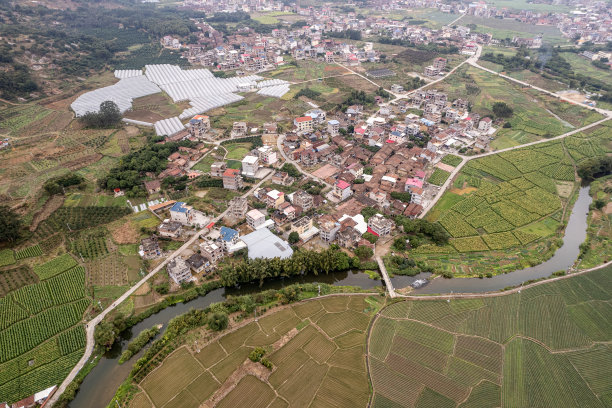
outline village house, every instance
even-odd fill
[[[362,234],[354,228],[355,222],[349,218],[342,222],[339,230],[336,234],[336,240],[339,246],[346,248],[354,248],[361,239]]]
[[[206,267],[207,261],[203,256],[197,253],[193,253],[186,261],[186,262],[195,273],[198,273],[202,271]]]
[[[335,221],[330,215],[325,215],[318,219],[320,231],[320,236],[323,241],[329,242],[333,242],[336,238],[336,234],[339,230],[341,226],[339,222]]]
[[[393,226],[393,222],[380,214],[375,215],[370,217],[368,221],[368,232],[380,237],[389,235]]]
[[[353,193],[351,189],[351,185],[345,181],[343,180],[338,180],[334,185],[334,190],[333,188],[332,193],[338,200],[342,201],[350,197]]]
[[[240,170],[236,169],[226,169],[222,175],[223,181],[223,187],[227,189],[234,190],[240,190],[243,186],[243,181],[240,175]]]
[[[227,168],[227,164],[224,162],[213,162],[211,166],[210,175],[213,177],[222,177],[224,172]]]
[[[213,242],[204,242],[200,246],[201,255],[208,259],[209,263],[210,263],[209,267],[212,267],[218,263],[224,256],[223,248],[215,243]]]
[[[312,117],[308,116],[302,116],[304,117],[299,117],[294,120],[294,124],[298,132],[306,132],[313,131],[313,121]]]
[[[242,174],[247,177],[253,178],[259,169],[259,157],[251,155],[248,155],[243,158],[241,163],[242,165]]]
[[[285,186],[287,186],[291,185],[295,181],[293,177],[289,176],[290,175],[286,172],[278,171],[273,174],[271,180],[273,184],[277,184]]]
[[[303,243],[308,241],[319,232],[319,229],[314,226],[312,218],[305,216],[294,221],[291,225],[291,232],[297,232]]]
[[[153,237],[142,239],[139,248],[139,252],[140,256],[144,259],[154,259],[161,256],[161,250],[157,239],[154,235]]]
[[[182,225],[180,222],[170,221],[165,221],[158,226],[158,232],[161,237],[173,238],[175,239],[180,237],[182,232]]]
[[[259,155],[259,160],[265,165],[272,165],[276,163],[278,161],[276,152],[273,147],[269,146],[262,146],[257,149],[258,157]]]
[[[478,130],[482,131],[483,132],[487,132],[489,131],[491,127],[492,121],[490,117],[486,117],[482,119],[481,119],[478,125]]]
[[[148,194],[151,195],[161,191],[161,181],[159,180],[152,180],[148,181],[144,181],[145,190],[146,188]]]
[[[249,211],[246,215],[246,221],[248,226],[255,230],[264,225],[266,217],[262,212],[257,209],[254,209]]]
[[[179,257],[175,257],[169,261],[166,267],[168,274],[173,281],[177,284],[188,282],[192,279],[192,275],[190,271],[190,266],[183,259]]]

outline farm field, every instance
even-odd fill
[[[612,138],[609,127],[604,124],[563,139],[472,160],[467,163],[453,182],[453,189],[445,193],[438,203],[427,216],[428,221],[438,221],[451,236],[450,245],[444,246],[425,245],[409,252],[415,259],[425,261],[442,272],[446,271],[456,276],[479,275],[501,273],[541,263],[557,249],[552,238],[559,234],[561,225],[571,207],[572,192],[576,187],[574,180],[574,166],[587,158],[609,154],[612,150]]]
[[[443,185],[450,175],[450,173],[446,171],[436,168],[432,174],[428,179],[427,181],[431,184],[433,184],[439,186]]]
[[[612,339],[610,320],[612,292],[612,266],[591,273],[527,289],[515,294],[491,298],[443,300],[400,301],[382,309],[370,331],[368,360],[373,390],[372,407],[400,406],[409,407],[433,406],[440,407],[553,407],[605,407],[611,395],[612,381],[611,365],[612,349],[598,344]]]
[[[591,64],[591,61],[588,60],[576,53],[566,52],[560,55],[570,64],[574,71],[579,72],[587,76],[604,81],[610,81],[610,77],[612,74],[611,70],[606,71],[602,69],[598,68]]]
[[[197,407],[204,404],[222,407],[248,406],[265,407],[269,405],[305,407],[312,406],[366,406],[369,396],[367,375],[365,369],[365,335],[372,313],[366,296],[336,296],[309,300],[278,310],[221,337],[200,348],[184,346],[171,354],[158,368],[142,379],[139,386],[156,406],[173,406],[180,401],[182,407]],[[271,371],[246,358],[255,346],[267,349],[266,356],[274,365]],[[143,399],[138,393],[130,406],[138,406]],[[167,381],[170,376],[175,381]]]
[[[543,34],[543,42],[554,45],[566,44],[568,40],[564,38],[559,29],[553,26],[534,25],[520,22],[512,19],[505,19],[485,18],[467,15],[460,20],[462,25],[471,24],[476,24],[478,28],[474,31],[492,34],[493,38],[498,39],[512,38],[521,35],[525,36],[527,33],[535,35],[539,34]],[[512,1],[514,7],[517,7],[515,3],[523,3]],[[498,0],[504,2],[504,0]]]
[[[46,263],[35,266],[34,271],[41,281],[37,282],[29,276],[26,267],[20,267],[23,278],[21,288],[9,287],[0,302],[0,394],[5,401],[14,402],[57,383],[63,379],[81,357],[85,344],[85,332],[82,324],[83,316],[91,302],[85,290],[85,269],[77,265],[73,258],[66,254]]]
[[[499,128],[495,134],[490,146],[495,149],[500,149],[539,140],[547,136],[554,136],[562,134],[571,130],[575,127],[591,123],[599,118],[598,114],[569,104],[559,102],[536,91],[529,89],[524,89],[515,84],[473,67],[460,69],[441,83],[436,84],[435,88],[449,93],[449,98],[453,99],[465,96],[467,84],[477,87],[477,91],[467,96],[473,106],[472,111],[477,112],[482,116],[492,114],[491,107],[497,101],[504,101],[513,107],[514,115],[508,120],[512,128]],[[555,115],[570,123],[564,125]]]

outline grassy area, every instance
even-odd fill
[[[489,3],[491,3],[497,7],[502,8],[507,8],[517,10],[530,10],[542,12],[566,12],[572,10],[569,6],[562,4],[557,4],[539,3],[526,0],[490,0]]]
[[[499,39],[513,38],[515,36],[526,37],[524,36],[543,34],[543,42],[554,45],[559,45],[568,43],[567,39],[563,37],[559,29],[553,26],[545,26],[529,24],[509,19],[484,18],[466,15],[460,21],[461,25],[473,24],[477,24],[476,32],[490,33],[494,38]]]
[[[252,143],[235,143],[225,146],[227,152],[226,159],[236,160],[240,161],[248,154],[252,147]]]
[[[161,365],[140,383],[141,388],[156,406],[171,405],[173,401],[188,401],[187,406],[196,406],[207,401],[215,401],[220,407],[249,406],[265,407],[272,403],[276,406],[308,406],[312,403],[324,406],[366,406],[369,397],[368,380],[366,373],[364,347],[366,332],[372,313],[365,296],[338,296],[318,300],[314,299],[300,303],[264,316],[210,343],[205,348],[182,347],[170,355]],[[266,356],[273,364],[272,374],[257,363],[251,362],[246,358],[255,347],[263,347],[266,351]],[[219,388],[224,384],[237,384],[229,393],[219,394]],[[283,335],[287,339],[280,345],[276,343]],[[253,376],[260,370],[264,370],[265,376]]]
[[[569,52],[565,52],[560,55],[572,66],[572,67],[575,72],[579,72],[584,75],[603,81],[609,81],[612,76],[612,70],[608,69],[607,71],[596,67],[588,60],[576,53]]]
[[[397,302],[382,309],[382,314],[374,323],[369,340],[370,349],[369,362],[375,406],[423,406],[423,401],[435,401],[434,407],[454,406],[466,400],[465,406],[490,406],[521,407],[538,406],[593,407],[604,406],[611,386],[609,362],[612,358],[612,351],[594,343],[610,340],[611,332],[600,328],[609,326],[596,311],[610,308],[612,286],[609,277],[612,267],[604,270],[524,290],[517,294],[485,299],[406,301]],[[569,353],[552,353],[567,349]]]

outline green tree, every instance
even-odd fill
[[[363,239],[364,238],[368,241],[373,244],[377,242],[378,238],[378,237],[370,232],[367,232],[362,235]]]
[[[354,251],[355,254],[359,259],[364,260],[371,258],[373,255],[373,251],[370,247],[364,246],[358,246]]]
[[[497,117],[506,118],[511,117],[513,114],[513,109],[504,102],[495,102],[492,107],[493,112]]]
[[[229,321],[228,314],[221,312],[215,312],[208,320],[208,326],[211,330],[215,331],[219,331],[224,330],[228,325]]]
[[[295,244],[300,240],[299,235],[296,231],[294,231],[290,233],[288,238],[288,242],[293,245],[294,244]]]
[[[108,350],[111,348],[115,341],[116,337],[115,326],[110,322],[106,321],[102,321],[95,329],[94,336],[95,343],[100,347],[102,347]]]
[[[396,237],[392,245],[393,249],[397,250],[398,251],[402,251],[406,250],[406,242],[405,237]]]
[[[20,218],[10,207],[6,206],[0,206],[0,242],[13,242],[19,238],[21,233],[21,227],[22,223]]]

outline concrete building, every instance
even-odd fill
[[[223,187],[227,189],[234,190],[240,190],[243,186],[243,182],[242,178],[238,169],[226,169],[223,174]]]
[[[212,267],[218,263],[224,256],[223,248],[215,243],[211,242],[205,242],[200,245],[201,255],[207,258],[210,263],[209,267]]]
[[[297,232],[300,238],[303,242],[307,242],[309,240],[318,233],[319,233],[319,229],[314,226],[311,218],[307,216],[298,219],[291,223],[291,232]]]
[[[213,177],[222,177],[224,172],[227,168],[227,164],[224,162],[213,162],[211,166],[210,175]]]
[[[250,155],[248,155],[243,158],[241,163],[242,165],[242,174],[246,177],[253,178],[259,169],[259,157]]]
[[[353,193],[350,184],[343,180],[337,180],[332,191],[332,194],[341,201],[342,201],[350,197]]]
[[[245,136],[246,135],[248,130],[246,122],[234,122],[231,133],[233,138]]]
[[[330,216],[327,215],[320,218],[319,220],[320,236],[323,241],[329,242],[333,242],[336,238],[336,234],[339,230],[341,225]]]
[[[242,237],[242,240],[246,245],[248,249],[248,255],[249,259],[265,258],[266,259],[279,258],[283,259],[291,257],[293,253],[293,251],[288,243],[272,233],[268,228],[261,228],[253,232]]]
[[[479,130],[483,132],[487,132],[490,130],[492,123],[492,122],[491,118],[487,117],[486,117],[481,120],[480,121],[478,125],[478,130]]]
[[[232,248],[236,246],[239,242],[240,238],[239,237],[239,231],[223,226],[220,229],[220,239],[224,250],[230,252]]]
[[[439,57],[433,60],[433,67],[437,69],[439,73],[445,69],[447,62],[447,61],[445,58]]]
[[[247,211],[248,207],[248,201],[246,197],[237,196],[231,199],[228,204],[228,215],[232,218],[238,219],[242,219],[245,215]]]
[[[257,150],[259,157],[260,162],[265,165],[272,165],[276,163],[278,161],[277,154],[273,147],[269,146],[262,146],[257,149]]]
[[[203,137],[206,132],[210,130],[210,120],[209,116],[201,115],[195,115],[190,121],[188,125],[188,130],[191,136],[199,138]]]
[[[292,184],[295,180],[294,178],[290,176],[287,172],[278,171],[273,174],[271,180],[273,184],[277,184],[285,186],[288,186]]]
[[[186,261],[186,262],[195,273],[198,273],[205,269],[207,262],[207,260],[201,255],[197,253],[193,253]]]
[[[158,232],[161,237],[174,238],[180,238],[182,231],[182,225],[180,222],[170,221],[166,221],[158,226]]]
[[[334,120],[329,120],[328,123],[327,130],[331,137],[335,137],[335,136],[339,135],[340,124],[338,120],[332,119]]]
[[[180,284],[184,282],[188,282],[192,279],[192,275],[190,271],[190,266],[186,262],[186,261],[179,257],[176,257],[169,261],[166,267],[169,276],[176,284]]]
[[[141,240],[141,244],[139,247],[139,255],[144,259],[154,259],[161,256],[161,250],[157,239],[154,235],[152,237]]]
[[[194,209],[183,202],[177,202],[171,207],[170,212],[171,220],[180,223],[184,225],[190,224],[190,219],[191,213]]]
[[[294,124],[296,127],[298,132],[314,131],[313,130],[313,121],[312,117],[308,116],[303,116],[305,117],[299,117],[294,120]]]
[[[246,214],[246,218],[247,224],[250,227],[254,230],[258,229],[259,228],[265,224],[265,215],[257,209],[253,209]]]
[[[301,207],[303,212],[305,212],[313,208],[314,204],[313,196],[309,194],[302,190],[299,190],[293,194],[293,204]]]
[[[425,75],[430,77],[434,77],[438,76],[440,71],[432,65],[425,67],[424,73]]]
[[[390,234],[393,226],[393,222],[380,214],[377,214],[369,218],[367,225],[368,225],[368,231],[377,236],[386,236]]]
[[[271,190],[266,194],[265,201],[267,206],[277,209],[284,201],[285,203],[285,198],[284,193],[277,190]]]

